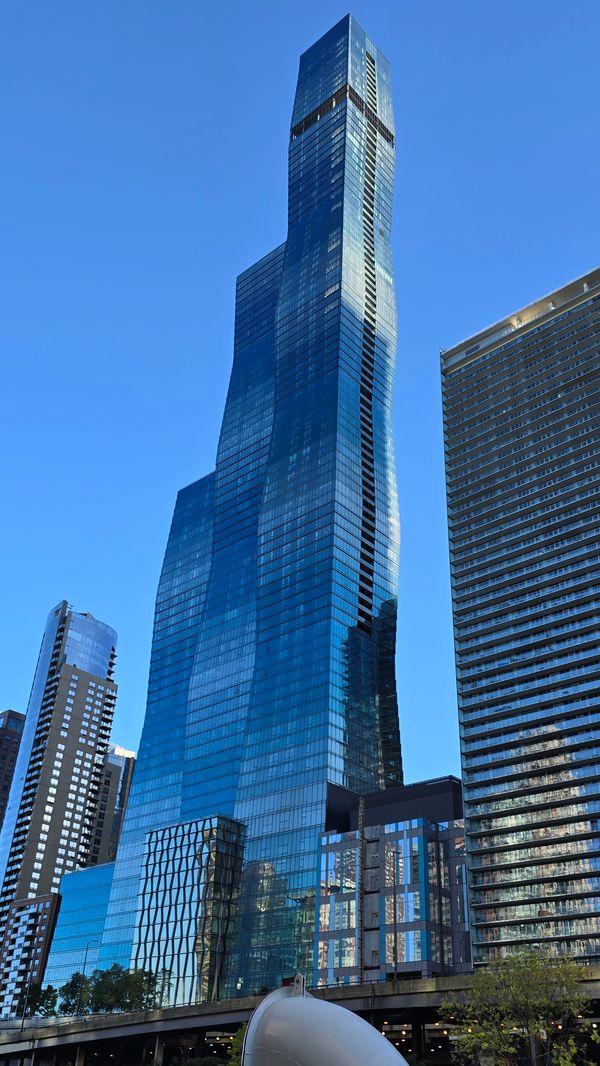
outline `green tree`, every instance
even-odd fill
[[[149,971],[141,969],[135,969],[127,973],[122,983],[123,995],[122,1009],[129,1011],[139,1011],[150,1010],[156,1006],[160,976]]]
[[[247,1024],[243,1024],[236,1032],[230,1047],[229,1062],[229,1066],[241,1066],[241,1058],[244,1038],[247,1028]]]
[[[36,1016],[43,1017],[54,1016],[57,1012],[57,1005],[58,991],[52,986],[43,989],[39,983],[31,983],[28,989],[23,991],[19,998],[17,1006],[17,1016],[21,1017],[25,1014],[28,1017]]]
[[[92,1013],[110,1013],[125,1009],[124,1004],[126,1000],[126,985],[127,971],[118,963],[105,970],[99,969],[94,970],[90,979],[90,1005]]]
[[[476,972],[462,1002],[454,996],[447,997],[440,1006],[440,1017],[454,1027],[455,1047],[463,1061],[476,1064],[492,1061],[502,1066],[513,1066],[517,1060],[530,1066],[571,1066],[587,1064],[581,1026],[578,1022],[588,1008],[588,999],[581,986],[586,970],[571,959],[546,957],[536,954],[511,955]]]
[[[58,990],[50,985],[43,989],[37,986],[38,990],[33,1003],[31,1013],[37,1016],[44,1017],[55,1016],[57,1012]]]
[[[97,969],[87,978],[80,973],[76,973],[59,989],[60,1005],[60,1013],[68,1015],[94,1013],[130,1012],[152,1009],[156,1006],[159,993],[159,982],[164,990],[168,986],[167,980],[147,971],[140,969],[129,971],[117,963],[105,970]]]
[[[58,991],[59,1003],[59,1013],[66,1015],[86,1014],[90,1012],[90,979],[79,972],[75,972],[69,979]]]

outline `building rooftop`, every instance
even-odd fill
[[[502,319],[446,350],[440,350],[442,366],[445,371],[452,371],[498,346],[518,333],[522,334],[539,325],[545,319],[549,319],[556,313],[585,300],[595,290],[600,291],[600,266]]]
[[[25,719],[25,715],[12,709],[7,709],[4,711],[0,712],[0,728],[7,728],[17,732],[22,732]]]
[[[463,819],[462,784],[458,778],[450,775],[432,779],[393,786],[364,795],[364,825],[386,824],[390,822],[424,819],[433,823],[446,822]],[[346,832],[357,828],[360,795],[341,786],[327,784],[327,807],[326,832]]]

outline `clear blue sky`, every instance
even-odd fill
[[[119,702],[113,738],[136,747],[144,712],[154,596],[176,490],[212,469],[230,367],[235,275],[285,238],[287,137],[299,54],[347,12],[346,1],[120,0],[4,0],[0,13],[0,349],[2,360],[2,583],[0,705],[25,709],[46,614],[62,598],[108,622],[119,631]],[[395,436],[400,490],[402,541],[398,674],[406,776],[410,780],[459,770],[444,498],[438,351],[598,264],[600,216],[598,82],[599,2],[584,0],[570,6],[556,0],[357,0],[352,11],[392,61],[396,108],[398,173],[395,204],[395,260],[400,320]]]

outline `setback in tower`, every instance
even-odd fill
[[[238,277],[234,359],[214,473],[179,492],[157,595],[146,717],[115,872],[99,961],[171,972],[171,1001],[182,1004],[214,996],[255,992],[299,971],[312,971],[320,837],[325,828],[328,785],[366,792],[402,781],[394,666],[399,533],[391,429],[391,403],[396,337],[396,317],[390,241],[394,130],[388,63],[357,23],[347,16],[302,56],[290,129],[288,240]]]

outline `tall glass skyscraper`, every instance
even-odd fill
[[[481,963],[510,952],[528,948],[600,960],[600,587],[600,270],[596,270],[442,354],[449,526],[466,825],[475,961]]]
[[[146,717],[116,868],[99,962],[172,969],[172,999],[181,1003],[213,995],[253,992],[299,970],[312,970],[320,838],[324,829],[328,783],[368,792],[402,782],[394,666],[399,535],[391,430],[391,400],[396,338],[396,317],[390,241],[394,130],[388,63],[358,24],[347,16],[302,56],[292,119],[289,153],[289,215],[287,241],[238,277],[234,361],[214,472],[179,493],[158,590]],[[207,942],[206,913],[212,914],[219,944]]]

